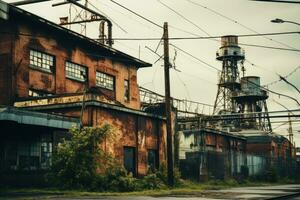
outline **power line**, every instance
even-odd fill
[[[158,27],[160,28],[164,28],[160,25],[159,25],[156,23],[146,18],[132,10],[124,6],[113,0],[110,0],[110,1],[123,8],[139,17]]]
[[[211,36],[211,35],[199,26],[192,21],[187,18],[183,15],[178,12],[177,11],[166,4],[160,1],[160,0],[156,0],[165,7],[167,8],[182,18],[186,21],[193,25],[203,32],[204,33],[209,36]]]
[[[175,75],[176,74],[179,80],[182,84],[184,87],[186,91],[187,97],[188,95],[189,100],[191,100],[191,97],[187,86],[185,82],[180,78],[179,73],[176,69],[175,71]]]
[[[169,26],[169,27],[182,32],[195,36],[200,36],[200,35],[187,31],[177,27],[170,25]]]
[[[251,34],[240,34],[234,35],[241,38],[242,37],[256,37],[268,35],[271,36],[282,35],[299,34],[300,34],[300,31],[293,31],[289,32],[273,32],[269,33]],[[207,36],[189,37],[172,37],[168,38],[171,40],[197,40],[214,39],[219,39],[223,37],[223,35],[221,36]],[[149,38],[112,38],[115,40],[131,40],[152,41],[161,40],[161,38],[151,38],[147,37]],[[300,51],[300,50],[294,50],[296,51]],[[276,48],[275,46],[274,48]]]
[[[260,33],[251,28],[240,23],[234,19],[231,18],[217,11],[207,7],[208,6],[204,6],[197,2],[198,3],[191,1],[193,0],[185,0],[195,5],[203,8],[209,10],[209,11],[226,19],[237,24],[250,31],[254,33],[258,34]],[[268,37],[262,36],[263,37],[269,40],[285,46],[293,49],[297,49],[296,48],[292,47],[291,46],[281,42]]]
[[[270,3],[287,3],[294,4],[292,3],[299,4],[300,4],[300,2],[298,1],[290,1],[276,0],[250,0],[253,1],[267,2]]]
[[[284,105],[272,98],[272,101],[276,103],[284,108],[288,111],[293,115],[295,114],[291,111],[289,110],[291,109],[289,109]]]
[[[292,75],[299,69],[300,69],[300,66],[296,67],[295,69],[285,76],[282,77],[286,79],[288,78],[288,77]],[[274,81],[267,84],[264,85],[266,86],[270,86],[275,84],[283,80],[281,77],[279,80]]]
[[[293,49],[289,48],[282,48],[278,47],[270,46],[261,45],[253,44],[239,43],[239,45],[243,46],[256,47],[270,49],[279,50],[290,51],[294,51],[299,52],[300,50],[292,48]]]
[[[214,69],[220,72],[222,71],[218,69],[212,65],[204,61],[197,57],[182,49],[173,44],[169,44],[174,47],[180,51],[181,51],[186,54],[202,63],[209,67]]]
[[[297,91],[300,95],[300,90],[293,84],[290,82],[285,78],[279,75],[280,79],[284,81],[286,83],[291,86],[296,90],[297,90]]]
[[[116,22],[110,18],[104,13],[94,5],[90,2],[88,1],[86,2],[100,13],[110,20],[111,21],[119,28],[124,32],[127,33],[129,33],[123,28]]]
[[[264,90],[277,95],[282,96],[289,98],[293,100],[300,106],[300,105],[299,101],[295,98],[288,95],[287,95],[280,93],[274,91],[264,87],[253,82],[248,80],[246,80],[247,82],[257,87],[259,87],[263,89]]]

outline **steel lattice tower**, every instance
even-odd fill
[[[243,62],[245,57],[244,54],[244,50],[238,46],[238,36],[223,36],[221,39],[221,46],[216,54],[216,59],[222,62],[222,69],[219,80],[218,86],[218,90],[217,95],[215,101],[213,114],[229,113],[237,111],[236,104],[233,98],[234,93],[240,90],[240,75],[238,67],[240,65],[242,66]],[[244,72],[244,68],[242,67],[242,71]]]

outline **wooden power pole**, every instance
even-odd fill
[[[164,66],[165,86],[165,110],[166,114],[167,142],[167,159],[168,179],[168,183],[170,187],[174,186],[174,176],[173,155],[173,137],[172,130],[171,107],[170,86],[170,76],[169,71],[170,67],[169,58],[169,43],[168,28],[168,24],[166,21],[164,24],[164,31],[163,35],[164,45]]]

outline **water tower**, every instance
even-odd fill
[[[237,111],[236,104],[233,98],[233,93],[239,91],[241,87],[240,80],[240,76],[238,66],[241,65],[243,73],[244,71],[243,64],[245,57],[244,50],[238,46],[238,37],[233,35],[223,36],[221,39],[221,46],[216,54],[216,59],[222,62],[222,70],[219,79],[218,90],[214,106],[214,110],[213,114],[231,113]]]
[[[268,97],[267,91],[263,90],[260,85],[260,77],[254,76],[246,76],[241,78],[241,89],[238,91],[233,93],[232,97],[236,103],[238,107],[238,112],[243,114],[241,117],[242,120],[240,124],[241,127],[260,129],[267,130],[271,132],[272,130],[267,110],[267,106],[266,101]],[[262,111],[266,111],[263,114]]]

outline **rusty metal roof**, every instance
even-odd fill
[[[13,121],[21,124],[25,124],[32,125],[49,127],[61,129],[69,129],[73,126],[75,125],[79,125],[79,119],[57,115],[50,114],[31,111],[13,107],[6,107],[2,106],[1,108],[0,106],[0,121]]]

